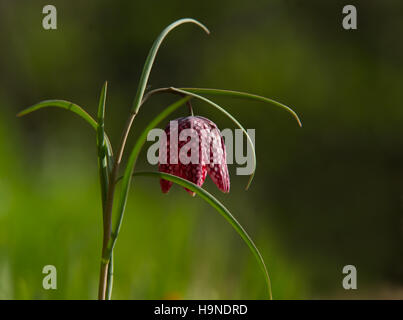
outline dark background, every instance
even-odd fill
[[[166,25],[181,17],[192,17],[204,23],[211,31],[210,37],[191,24],[182,26],[169,35],[161,48],[150,78],[151,88],[174,86],[211,87],[246,91],[276,99],[292,107],[302,117],[303,129],[285,112],[269,105],[221,97],[215,99],[246,127],[256,129],[257,173],[250,191],[243,191],[248,177],[235,175],[235,165],[230,166],[231,194],[223,195],[209,180],[204,186],[225,204],[247,229],[264,256],[272,279],[274,299],[320,298],[402,298],[403,273],[402,228],[403,161],[402,136],[403,6],[400,1],[301,1],[295,0],[235,1],[52,1],[58,12],[58,30],[45,31],[42,27],[44,1],[0,1],[0,297],[6,299],[96,299],[102,232],[101,213],[94,132],[81,119],[64,111],[48,109],[20,119],[15,116],[20,110],[42,100],[55,98],[73,101],[95,116],[101,86],[106,79],[109,83],[106,126],[114,147],[119,141],[120,133],[133,100],[144,61],[153,40]],[[115,256],[116,260],[114,298],[161,299],[169,298],[212,299],[258,299],[266,297],[263,277],[253,257],[239,237],[219,215],[199,198],[192,198],[178,186],[167,195],[161,194],[158,181],[138,177],[134,182]],[[154,97],[142,108],[129,141],[129,148],[149,121],[175,98],[168,96]],[[232,123],[204,103],[194,102],[195,112],[211,119],[221,128],[233,127]],[[48,264],[56,265],[58,272],[58,290],[46,292],[42,287],[42,267]],[[342,286],[342,267],[349,264],[355,265],[358,273],[358,290],[345,291]],[[354,3],[358,12],[358,30],[343,30],[342,25],[342,7]],[[147,164],[144,152],[137,169],[155,169]],[[180,109],[172,118],[183,116],[186,109]]]

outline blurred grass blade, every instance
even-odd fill
[[[279,102],[272,99],[257,95],[248,93],[230,90],[217,89],[203,88],[181,88],[181,90],[197,94],[204,94],[218,96],[227,96],[240,98],[250,100],[258,101],[268,103],[279,107],[284,109],[292,115],[298,123],[299,126],[302,127],[302,123],[296,112],[289,107]]]
[[[254,176],[256,168],[256,157],[255,148],[253,143],[249,135],[242,125],[238,122],[236,118],[234,117],[228,112],[220,106],[219,105],[204,97],[194,93],[176,88],[172,87],[170,89],[175,92],[176,92],[193,97],[197,98],[209,104],[217,109],[223,113],[229,118],[242,130],[246,137],[248,142],[250,145],[252,149],[253,171],[251,175],[247,184],[246,188],[247,190],[250,186]]]
[[[55,107],[65,109],[71,111],[79,116],[83,119],[89,124],[97,131],[98,124],[85,110],[76,104],[68,101],[62,100],[45,100],[25,109],[17,114],[18,117],[20,117],[28,114],[43,108],[50,107]],[[105,134],[106,141],[108,150],[108,154],[113,155],[112,148],[108,136]]]
[[[107,89],[107,82],[105,82],[102,88],[100,97],[99,102],[97,120],[98,120],[97,131],[97,144],[99,173],[100,179],[102,200],[103,210],[104,214],[109,182],[110,158],[108,158],[108,149],[106,143],[104,126],[105,108]]]
[[[155,58],[159,48],[161,44],[170,31],[171,31],[178,26],[185,23],[193,23],[197,25],[201,28],[209,35],[209,30],[201,23],[194,19],[188,18],[183,18],[185,19],[180,19],[174,22],[168,26],[162,31],[154,42],[150,50],[145,63],[143,69],[140,80],[137,90],[132,109],[132,113],[137,113],[141,105],[141,103],[148,80]]]
[[[272,299],[271,285],[269,275],[265,264],[262,256],[254,243],[250,237],[242,226],[224,205],[220,203],[217,199],[208,192],[195,184],[189,181],[173,175],[165,173],[157,172],[136,172],[133,176],[147,176],[157,178],[161,178],[170,181],[188,189],[194,192],[207,202],[221,214],[232,226],[242,238],[248,246],[257,260],[264,273],[266,282],[268,289],[269,298]]]
[[[163,120],[169,115],[176,110],[181,106],[191,99],[191,97],[185,97],[172,104],[166,108],[151,121],[147,127],[143,131],[140,136],[137,140],[132,150],[127,163],[122,180],[122,184],[120,192],[120,196],[118,200],[117,207],[117,211],[115,215],[116,219],[114,222],[112,234],[110,242],[108,244],[108,248],[109,256],[112,251],[119,233],[124,214],[125,208],[130,187],[132,178],[133,171],[135,166],[136,162],[141,150],[147,139],[148,132],[153,129]]]

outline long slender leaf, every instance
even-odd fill
[[[117,206],[116,220],[114,221],[113,230],[110,242],[108,244],[108,251],[110,256],[113,249],[120,230],[123,218],[128,195],[132,179],[132,174],[139,154],[141,150],[147,139],[148,132],[152,129],[156,127],[159,123],[169,115],[176,110],[190,99],[192,97],[185,97],[172,104],[166,108],[152,120],[149,124],[141,134],[137,140],[132,150],[127,163],[122,180],[122,184]]]
[[[107,147],[105,137],[105,130],[104,126],[105,110],[106,99],[107,89],[107,82],[105,82],[102,88],[100,97],[99,102],[97,118],[98,122],[97,129],[97,140],[98,160],[99,174],[100,178],[103,213],[105,210],[105,206],[108,189],[109,181],[109,163]]]
[[[176,88],[172,87],[170,89],[175,92],[176,92],[193,97],[194,97],[203,101],[214,107],[223,113],[230,119],[242,130],[246,137],[250,145],[252,150],[253,170],[252,174],[251,174],[248,182],[246,188],[247,189],[249,188],[253,179],[255,173],[256,167],[256,157],[254,145],[249,135],[245,129],[238,121],[235,117],[234,117],[228,112],[220,106],[212,101],[204,97],[194,93]]]
[[[133,176],[145,176],[164,179],[173,182],[194,192],[207,202],[214,208],[228,221],[241,237],[245,242],[257,260],[261,268],[264,273],[265,279],[268,289],[269,298],[272,299],[271,285],[269,275],[263,258],[261,254],[256,246],[250,237],[242,226],[226,207],[207,191],[201,188],[195,184],[189,181],[173,175],[165,173],[157,172],[136,172]]]
[[[76,114],[82,118],[96,130],[97,130],[98,124],[85,110],[76,104],[68,101],[62,100],[45,100],[25,109],[17,114],[18,117],[20,117],[28,114],[43,108],[51,107],[55,107],[65,109],[70,111]],[[108,153],[111,157],[113,154],[111,144],[109,138],[105,133],[106,144],[107,143]]]
[[[297,121],[299,126],[302,127],[302,123],[299,117],[296,112],[289,107],[279,102],[272,99],[257,95],[248,93],[231,90],[218,89],[202,88],[179,88],[182,90],[198,94],[204,94],[218,96],[228,96],[235,97],[243,99],[258,101],[263,102],[277,106],[284,109],[292,115]]]
[[[47,107],[56,107],[72,111],[78,115],[86,121],[95,129],[97,129],[97,122],[82,108],[76,104],[73,103],[68,101],[62,100],[45,100],[25,109],[17,114],[18,117],[20,117],[33,112],[34,111]]]
[[[106,97],[107,91],[107,82],[106,80],[102,88],[99,102],[97,118],[98,122],[97,133],[97,139],[98,161],[99,173],[100,179],[102,200],[103,216],[104,225],[106,224],[105,217],[105,213],[108,189],[109,187],[109,175],[111,168],[112,163],[112,159],[108,153],[108,150],[105,137],[105,125],[104,121],[105,117]],[[110,301],[111,297],[113,284],[113,267],[114,269],[113,252],[108,266],[107,284],[106,293],[106,299]]]
[[[153,64],[159,48],[161,44],[170,31],[171,31],[178,26],[185,23],[193,23],[197,25],[201,28],[209,35],[209,30],[202,24],[194,19],[188,18],[184,18],[176,21],[171,24],[164,29],[157,38],[154,42],[150,50],[145,63],[141,76],[139,84],[134,101],[132,109],[132,113],[137,113],[141,105],[141,103],[148,80]]]

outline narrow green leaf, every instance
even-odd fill
[[[132,112],[137,113],[141,105],[141,103],[144,93],[149,77],[153,64],[159,48],[161,44],[170,31],[171,31],[178,26],[185,23],[193,23],[197,25],[201,28],[209,35],[209,30],[201,23],[194,19],[188,18],[183,18],[185,19],[180,19],[174,22],[165,28],[160,34],[154,42],[150,50],[145,63],[141,76],[139,84],[134,101],[133,107],[132,108]]]
[[[127,201],[127,199],[132,179],[132,175],[136,162],[141,150],[147,139],[148,132],[155,127],[163,120],[169,115],[176,110],[190,99],[190,97],[185,97],[172,104],[166,108],[152,120],[149,124],[141,134],[137,140],[132,150],[127,163],[122,180],[122,184],[118,201],[117,206],[117,213],[115,214],[116,220],[114,221],[113,230],[110,242],[108,244],[108,252],[110,256],[114,246],[119,233],[122,222]]]
[[[170,181],[188,189],[194,192],[198,195],[208,203],[220,213],[231,225],[237,232],[245,242],[257,260],[261,268],[264,273],[265,279],[268,289],[269,298],[272,299],[271,285],[269,275],[263,258],[261,254],[256,246],[250,237],[242,226],[224,205],[220,203],[217,199],[208,192],[195,184],[189,181],[173,175],[165,173],[157,172],[136,172],[133,176],[145,176],[164,179]]]
[[[76,114],[82,118],[96,130],[97,130],[98,125],[96,121],[82,108],[76,104],[68,101],[62,100],[47,100],[38,103],[24,110],[17,114],[18,117],[20,117],[28,114],[43,108],[50,107],[55,107],[65,109],[70,111]],[[108,154],[112,155],[112,148],[108,137],[105,133],[105,137],[107,144]]]
[[[222,112],[224,114],[230,119],[242,130],[246,137],[248,142],[252,149],[253,171],[251,175],[247,184],[246,188],[247,190],[250,186],[254,176],[256,168],[256,157],[254,145],[249,135],[243,126],[239,123],[235,117],[234,117],[228,112],[220,106],[219,105],[204,97],[194,93],[176,88],[172,87],[170,89],[175,92],[176,92],[193,97],[194,97],[203,101],[214,107],[218,110]]]
[[[103,211],[104,213],[109,181],[109,168],[110,166],[108,156],[108,150],[105,137],[104,119],[105,115],[105,109],[107,89],[107,82],[105,82],[102,88],[100,97],[99,101],[98,112],[97,139],[98,163],[100,180]]]
[[[181,88],[182,90],[198,94],[203,94],[219,96],[230,96],[249,100],[253,100],[268,103],[279,107],[284,109],[292,115],[297,121],[299,126],[302,127],[302,123],[296,112],[289,107],[279,102],[272,99],[257,95],[248,93],[230,90],[217,89],[203,88]]]
[[[46,100],[41,102],[40,102],[18,113],[17,116],[20,117],[33,112],[34,111],[47,107],[56,107],[72,111],[78,115],[86,121],[95,129],[97,129],[97,122],[83,109],[79,106],[71,102],[63,100]]]

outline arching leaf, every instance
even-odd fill
[[[150,50],[145,63],[143,69],[137,90],[132,109],[132,113],[137,113],[140,107],[147,84],[150,73],[156,56],[159,48],[161,44],[170,31],[171,31],[178,26],[185,23],[193,23],[197,25],[201,28],[209,35],[209,30],[202,24],[196,20],[191,18],[183,18],[185,19],[180,19],[174,22],[168,26],[162,31],[154,42]]]
[[[133,176],[145,176],[168,180],[173,182],[194,192],[208,203],[222,215],[231,225],[241,237],[247,245],[257,260],[261,268],[264,273],[265,279],[268,289],[269,298],[272,299],[271,285],[269,275],[265,263],[261,254],[256,246],[250,237],[242,226],[226,207],[207,191],[201,188],[195,184],[189,181],[173,175],[165,173],[159,172],[136,172]]]
[[[97,130],[98,124],[85,110],[76,104],[68,101],[62,100],[45,100],[25,109],[17,114],[18,117],[20,117],[28,114],[43,108],[54,107],[63,109],[68,110],[76,114],[82,118],[96,130]],[[113,155],[112,148],[108,137],[105,133],[105,138],[107,145],[108,153],[111,157]]]
[[[180,89],[191,93],[211,95],[218,96],[227,96],[263,102],[277,106],[285,110],[291,114],[297,121],[299,126],[302,127],[302,123],[296,112],[289,107],[275,100],[261,96],[253,94],[242,92],[231,90],[218,89],[202,88],[182,88]]]

